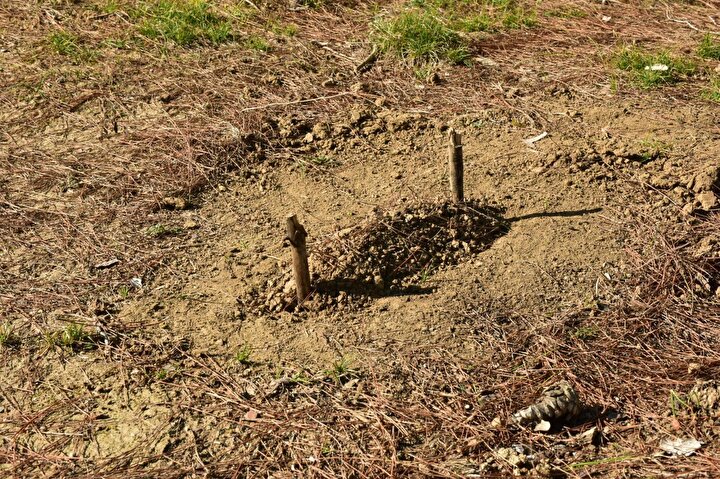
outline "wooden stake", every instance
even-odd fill
[[[310,278],[306,246],[306,240],[307,234],[304,228],[299,222],[296,215],[292,215],[287,218],[286,227],[287,238],[291,244],[292,250],[294,278],[295,282],[298,302],[298,306],[310,295]]]
[[[449,132],[449,157],[450,185],[454,203],[461,203],[464,201],[463,168],[463,152],[461,139],[461,135],[450,127]]]

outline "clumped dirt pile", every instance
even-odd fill
[[[487,249],[493,241],[507,232],[509,227],[498,208],[486,206],[473,200],[460,205],[449,202],[425,202],[399,210],[377,212],[357,226],[341,230],[312,251],[314,288],[313,297],[303,306],[304,310],[351,307],[355,309],[367,305],[372,298],[429,291],[423,284],[440,269],[455,265]],[[245,307],[260,313],[278,312],[295,308],[294,284],[288,271],[281,278],[268,280],[266,291],[252,291],[250,297],[237,299]]]
[[[507,232],[508,227],[499,214],[499,210],[483,206],[477,202],[458,205],[449,202],[420,204],[400,211],[386,212],[368,221],[365,225],[340,232],[337,240],[332,241],[322,247],[317,254],[325,264],[319,269],[328,270],[325,274],[333,279],[323,283],[324,289],[330,289],[334,285],[339,289],[383,289],[391,292],[412,289],[440,268],[457,264],[469,256],[483,251],[498,237]]]

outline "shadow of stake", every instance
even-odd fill
[[[358,227],[342,238],[335,238],[313,253],[320,258],[319,279],[315,284],[316,291],[322,295],[337,295],[341,293],[376,298],[380,297],[431,293],[433,288],[422,285],[440,269],[456,265],[489,248],[494,241],[509,232],[509,222],[502,218],[502,210],[483,205],[471,200],[461,205],[448,202],[437,204],[420,204],[401,211],[383,214]]]

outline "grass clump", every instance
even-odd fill
[[[598,328],[593,325],[587,326],[580,326],[571,334],[575,337],[581,340],[585,341],[592,340],[597,338],[600,332]]]
[[[14,333],[12,326],[8,323],[4,323],[0,328],[0,351],[4,348],[13,346],[18,341]]]
[[[325,372],[325,376],[333,380],[338,384],[343,384],[353,376],[357,372],[351,368],[352,361],[345,357],[343,357],[333,363],[331,368]]]
[[[132,16],[140,21],[139,30],[141,34],[151,39],[157,39],[183,46],[187,46],[199,43],[217,44],[228,41],[232,38],[230,23],[212,12],[209,4],[203,0],[160,0],[155,2],[144,3],[132,12]]]
[[[60,332],[59,339],[59,343],[61,346],[74,348],[83,344],[89,340],[89,336],[85,331],[82,325],[75,323],[70,323]]]
[[[702,94],[703,98],[716,102],[720,103],[720,77],[711,78],[710,82],[709,87],[704,90]]]
[[[715,41],[710,34],[706,34],[700,44],[698,48],[698,54],[701,58],[708,59],[720,60],[720,41]]]
[[[518,5],[516,0],[414,0],[412,4],[427,11],[447,18],[448,24],[454,30],[468,33],[477,32],[495,33],[504,30],[533,27],[537,22],[535,11],[528,10]]]
[[[82,45],[80,40],[76,35],[69,32],[60,30],[50,34],[48,41],[53,51],[60,55],[68,57],[77,63],[81,63],[94,60],[98,54],[95,51]]]
[[[375,22],[373,29],[372,41],[380,52],[392,54],[413,65],[445,61],[452,64],[470,64],[470,54],[468,47],[459,34],[447,26],[435,15],[429,12],[420,10],[409,10],[390,18],[386,18]]]
[[[293,24],[287,24],[273,20],[269,20],[266,25],[266,29],[272,32],[277,35],[287,37],[293,37],[297,34],[298,30],[297,25]]]
[[[161,238],[166,236],[170,236],[178,234],[182,232],[182,228],[167,225],[160,223],[147,227],[146,234],[150,237],[157,238]]]
[[[261,52],[266,52],[270,50],[270,46],[268,42],[263,38],[259,36],[255,35],[250,35],[244,42],[244,46],[249,49]]]
[[[658,159],[667,158],[672,149],[672,145],[653,138],[646,138],[640,141],[641,152],[640,155],[640,161],[644,163]]]
[[[676,83],[684,77],[693,73],[696,66],[689,60],[675,56],[667,52],[651,53],[643,51],[637,48],[625,48],[616,56],[614,64],[619,69],[629,73],[633,81],[641,87],[647,89]]]
[[[75,351],[83,349],[90,349],[93,347],[91,335],[86,332],[84,327],[80,324],[72,322],[66,325],[62,330],[44,333],[44,338],[49,348],[57,346],[66,349]]]
[[[252,349],[246,343],[235,355],[235,360],[242,365],[246,365],[251,364],[251,359]]]

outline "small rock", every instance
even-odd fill
[[[671,189],[679,185],[678,179],[666,174],[662,174],[651,177],[649,182],[653,187],[661,189]]]
[[[177,210],[185,210],[189,208],[189,204],[184,198],[178,197],[173,197],[169,196],[165,197],[161,200],[161,206],[166,209]]]
[[[711,165],[706,167],[702,172],[694,177],[692,181],[692,189],[696,192],[710,191],[714,188],[720,186],[720,166]]]
[[[594,445],[599,443],[600,433],[596,426],[581,434],[577,437],[578,443],[585,445]]]
[[[711,191],[703,191],[697,195],[696,199],[700,202],[701,206],[704,210],[708,211],[717,207],[718,207],[718,199],[716,195]]]
[[[550,431],[551,427],[551,423],[545,420],[540,420],[534,428],[534,431],[539,432],[546,432]]]
[[[689,216],[693,214],[695,210],[695,205],[692,201],[683,206],[682,211],[683,214]]]
[[[312,130],[312,134],[316,139],[321,140],[327,139],[329,136],[329,131],[328,126],[324,123],[318,123],[313,126]]]
[[[286,294],[289,294],[295,291],[295,283],[294,279],[289,279],[286,283],[283,288],[283,292]]]
[[[197,222],[190,219],[188,219],[182,224],[183,229],[192,230],[192,229],[196,229],[200,226]]]
[[[368,85],[362,82],[358,82],[351,85],[350,90],[351,92],[356,93],[367,92],[368,88]]]
[[[257,420],[259,416],[259,411],[258,411],[254,409],[250,409],[246,412],[245,417],[245,419],[251,421]]]

